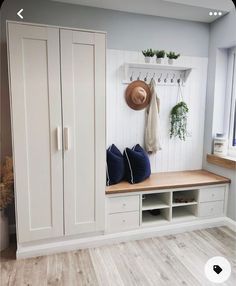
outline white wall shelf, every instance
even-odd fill
[[[188,77],[192,70],[192,67],[181,66],[173,64],[173,65],[164,64],[148,63],[124,63],[124,77],[123,84],[128,84],[134,80],[138,79],[143,80],[146,78],[147,82],[155,75],[156,81],[157,79],[157,84],[164,85],[174,85],[178,84],[178,80],[180,80],[180,83],[183,84],[186,82]]]
[[[143,69],[160,70],[181,71],[185,71],[192,70],[192,67],[181,66],[173,64],[173,65],[164,64],[148,63],[125,63],[126,68],[136,68]]]

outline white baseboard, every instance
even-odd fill
[[[226,226],[235,232],[236,230],[236,221],[233,220],[227,217],[225,219],[225,226]]]
[[[113,234],[107,234],[96,236],[84,238],[73,239],[40,244],[27,246],[18,246],[17,253],[16,252],[17,259],[21,259],[26,258],[37,256],[47,255],[55,253],[70,251],[79,249],[96,247],[105,245],[118,243],[133,240],[138,240],[147,238],[174,234],[196,230],[226,225],[230,227],[234,226],[230,219],[223,217],[217,218],[197,220],[181,223],[162,226],[149,228],[143,228],[126,232],[122,232]]]

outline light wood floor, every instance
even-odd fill
[[[204,266],[207,260],[214,256],[224,256],[230,261],[232,268],[232,273],[230,279],[225,283],[220,285],[236,285],[236,233],[225,227],[220,227],[174,235],[136,241],[90,249],[74,251],[65,253],[16,261],[12,256],[14,252],[14,247],[1,254],[1,286],[10,285],[30,285],[37,286],[52,285],[75,286],[89,285],[114,286],[118,285],[127,286],[137,285],[144,286],[148,285],[163,286],[188,285],[192,286],[213,285],[205,278],[204,271]]]

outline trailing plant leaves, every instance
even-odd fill
[[[170,132],[170,138],[174,137],[178,137],[180,140],[184,140],[186,139],[187,131],[187,115],[189,110],[187,105],[185,102],[181,101],[172,108],[170,115],[170,125],[171,123]]]

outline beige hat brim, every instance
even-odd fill
[[[135,110],[141,110],[145,108],[149,105],[151,97],[151,94],[149,86],[143,81],[139,80],[136,80],[129,84],[126,90],[125,94],[125,98],[127,103],[129,107]],[[131,95],[132,91],[135,87],[142,87],[146,92],[147,96],[145,101],[141,104],[137,104],[133,102]]]

